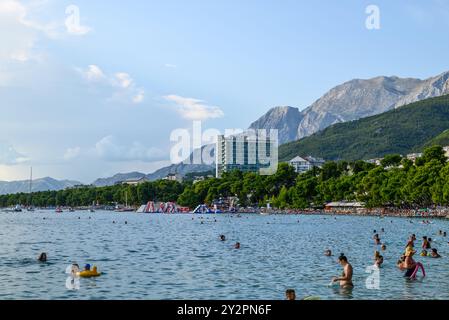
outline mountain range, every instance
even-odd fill
[[[33,180],[32,185],[32,192],[47,191],[56,191],[76,186],[77,185],[81,185],[81,182],[76,181],[64,180],[58,180],[48,177],[37,179]],[[4,181],[0,181],[0,195],[5,194],[12,194],[16,193],[29,192],[30,186],[30,180],[24,180],[22,181],[14,181],[8,182]]]
[[[449,94],[449,71],[425,80],[411,78],[387,77],[383,76],[365,80],[361,79],[355,79],[334,87],[311,105],[302,111],[298,108],[285,106],[272,108],[266,114],[250,125],[250,129],[279,129],[279,143],[281,144],[297,140],[309,136],[334,124],[354,120],[379,114],[402,106],[410,103],[433,97]]]
[[[449,141],[449,95],[432,98],[413,103],[381,114],[352,121],[333,125],[321,131],[300,140],[281,145],[279,149],[279,161],[287,161],[298,155],[303,156],[311,155],[323,158],[327,160],[365,160],[382,157],[388,154],[399,154],[404,155],[416,152],[421,152],[426,147],[433,145],[447,146]]]

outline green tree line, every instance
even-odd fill
[[[360,201],[365,203],[367,207],[399,207],[403,208],[426,207],[437,205],[449,205],[449,165],[441,146],[433,146],[425,149],[422,157],[413,162],[398,155],[388,155],[377,165],[363,161],[352,161],[326,162],[322,168],[315,168],[303,174],[297,174],[291,166],[286,163],[281,163],[276,174],[269,176],[262,176],[256,173],[245,173],[238,171],[227,172],[222,178],[211,178],[195,183],[188,181],[182,183],[164,180],[144,183],[136,186],[118,185],[107,187],[86,187],[29,194],[0,195],[0,207],[6,207],[18,204],[28,204],[31,197],[33,206],[87,206],[95,202],[105,205],[115,203],[124,203],[126,196],[129,204],[138,206],[149,201],[173,201],[182,206],[193,208],[200,204],[212,204],[215,199],[230,197],[238,197],[240,206],[265,206],[269,201],[273,207],[284,209],[301,209],[313,207],[320,207],[331,201]]]

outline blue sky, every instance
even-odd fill
[[[279,105],[288,105],[305,108],[334,86],[355,78],[369,78],[381,75],[426,78],[449,70],[447,55],[449,47],[449,2],[441,0],[371,1],[226,0],[112,1],[0,0],[0,180],[26,179],[31,165],[37,177],[49,176],[79,180],[86,183],[119,172],[140,171],[148,173],[169,163],[170,133],[175,128],[190,128],[193,120],[203,120],[203,128],[245,128],[270,108]],[[372,4],[379,6],[381,29],[369,30],[365,27],[366,7]],[[79,8],[79,24],[73,24],[73,10],[65,11],[71,4]]]

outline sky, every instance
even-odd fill
[[[202,130],[211,129],[246,128],[272,107],[288,105],[304,109],[334,86],[355,78],[367,79],[381,75],[420,78],[427,78],[449,70],[449,0],[371,0],[311,1],[289,0],[131,0],[127,1],[75,0],[0,0],[0,181],[28,179],[31,165],[36,178],[48,176],[58,179],[70,179],[86,183],[121,172],[138,171],[148,173],[171,163],[170,152],[175,142],[169,139],[175,129],[192,130],[193,121],[201,121]],[[379,28],[367,28],[366,22],[374,12],[367,10],[373,4],[379,11]]]

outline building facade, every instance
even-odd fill
[[[256,172],[262,174],[269,174],[273,170],[277,170],[278,158],[277,150],[278,144],[277,140],[270,137],[263,137],[256,135],[243,135],[226,137],[223,135],[217,136],[216,155],[216,177],[219,178],[226,172],[237,170],[244,172]]]
[[[311,156],[303,157],[297,156],[289,161],[289,164],[294,168],[296,173],[304,173],[310,170],[314,167],[319,167],[320,169],[325,162],[323,159],[319,158],[315,158]]]

